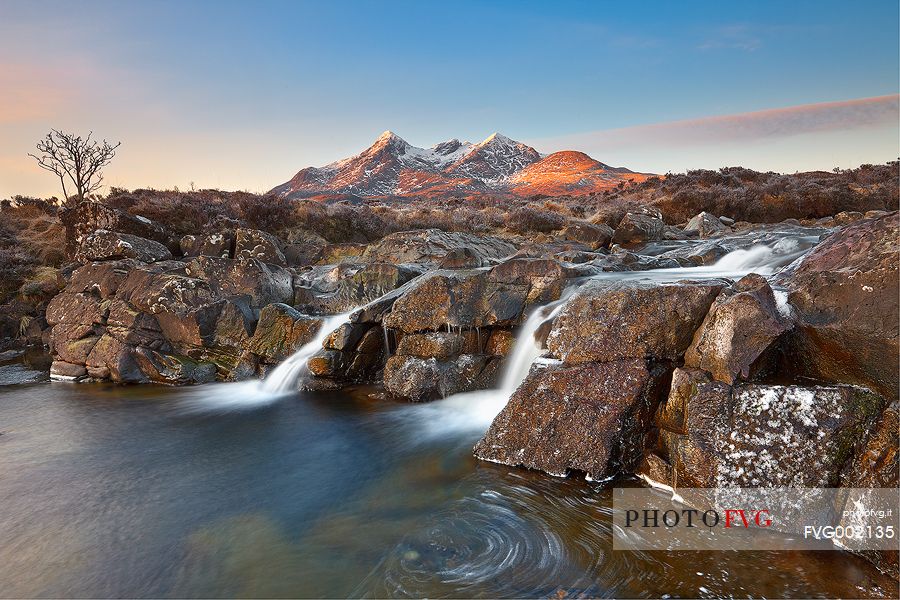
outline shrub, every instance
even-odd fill
[[[506,216],[505,223],[507,229],[515,233],[525,234],[531,232],[538,232],[545,233],[563,228],[566,223],[566,218],[558,213],[545,211],[528,207],[522,207],[510,213]]]

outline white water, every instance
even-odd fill
[[[414,407],[404,414],[418,424],[424,425],[425,433],[432,436],[455,435],[462,432],[484,432],[527,376],[533,363],[542,353],[542,348],[534,336],[542,324],[556,316],[575,288],[568,288],[558,300],[538,307],[532,311],[521,327],[507,360],[499,388],[455,394],[445,399]]]
[[[568,299],[578,288],[574,286],[567,289],[560,299],[534,309],[520,328],[507,362],[499,388],[455,394],[445,399],[421,405],[402,406],[393,416],[422,428],[427,435],[451,435],[467,432],[484,432],[528,374],[532,365],[542,352],[534,336],[541,325],[562,310]],[[240,410],[267,405],[296,390],[298,381],[307,374],[307,361],[321,348],[326,337],[348,319],[352,311],[325,318],[315,337],[277,367],[265,380],[202,386],[196,389],[196,396],[189,404],[202,410]],[[761,245],[733,251],[711,265],[694,267],[603,273],[587,279],[603,279],[624,280],[646,279],[662,282],[673,282],[681,280],[724,277],[736,279],[754,271],[767,277],[805,253],[812,245],[800,244],[796,239],[784,238],[772,246]]]
[[[506,365],[500,388],[455,394],[445,399],[412,407],[404,414],[424,426],[425,432],[434,435],[443,435],[469,431],[484,432],[499,413],[528,374],[535,360],[540,357],[542,350],[534,336],[541,325],[558,314],[578,288],[574,286],[566,289],[560,299],[535,309],[521,326]],[[662,282],[674,282],[687,279],[724,278],[738,279],[751,272],[766,276],[771,275],[807,252],[812,245],[800,244],[795,239],[784,238],[772,246],[759,245],[746,249],[739,249],[729,253],[711,265],[692,267],[604,273],[588,279],[606,279],[625,280],[646,279]]]
[[[324,318],[315,337],[274,369],[260,384],[260,391],[271,394],[281,394],[294,391],[300,378],[308,373],[307,361],[317,352],[322,349],[323,342],[332,332],[347,320],[352,311]]]
[[[309,341],[272,371],[264,380],[255,380],[227,383],[217,383],[201,386],[187,390],[185,395],[190,397],[180,408],[189,412],[223,412],[245,410],[266,406],[297,390],[298,382],[308,375],[307,361],[317,352],[322,349],[323,343],[330,333],[349,319],[351,312],[325,317],[313,339]]]

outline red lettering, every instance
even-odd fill
[[[731,528],[732,526],[734,514],[735,515],[739,516],[742,523],[745,528],[749,528],[749,523],[746,516],[744,509],[726,509],[725,514],[726,519],[725,528]]]

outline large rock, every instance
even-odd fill
[[[694,234],[704,238],[729,230],[718,218],[711,214],[704,211],[689,220],[684,228],[685,233]]]
[[[507,260],[492,268],[488,275],[488,280],[502,284],[510,288],[517,288],[524,291],[526,305],[543,304],[559,298],[567,279],[584,274],[575,267],[565,265],[557,260],[545,258],[534,258],[520,257]]]
[[[842,477],[842,486],[850,488],[897,488],[900,483],[900,451],[898,451],[898,431],[900,431],[900,418],[898,418],[898,404],[895,400],[882,414],[876,425],[859,446],[855,455],[845,468]],[[896,550],[882,550],[880,551],[863,551],[859,553],[869,560],[881,570],[896,579],[900,579],[900,553]],[[872,521],[872,525],[880,524]]]
[[[835,382],[857,383],[871,387],[887,397],[895,397],[900,386],[900,371],[897,360],[900,311],[898,304],[898,212],[875,218],[863,220],[847,226],[816,247],[783,281],[790,291],[789,301],[796,311],[800,323],[790,359],[800,374]]]
[[[371,262],[406,263],[415,263],[426,264],[436,267],[450,252],[461,249],[468,249],[469,253],[483,265],[492,259],[501,259],[511,255],[517,250],[512,244],[499,238],[455,232],[446,232],[435,229],[426,230],[399,232],[387,236],[377,243],[369,246],[363,255],[364,259]]]
[[[854,488],[896,488],[900,482],[900,455],[898,433],[900,429],[900,405],[896,400],[883,411],[876,424],[861,442],[853,459],[847,466],[842,477],[842,486]]]
[[[757,362],[789,325],[779,313],[772,290],[763,276],[751,274],[741,279],[731,288],[724,289],[716,299],[695,335],[692,343],[686,352],[684,360],[686,366],[707,370],[716,380],[731,384],[738,378],[748,378],[753,370],[767,366]]]
[[[89,293],[98,295],[102,298],[108,298],[115,295],[119,287],[127,278],[130,272],[144,265],[140,261],[132,259],[116,261],[93,262],[84,265],[75,270],[72,274],[66,289],[69,292]]]
[[[659,411],[657,422],[660,432],[661,453],[666,463],[665,469],[655,469],[655,477],[663,477],[666,484],[690,487],[833,487],[840,483],[841,470],[852,455],[855,444],[871,426],[883,406],[883,398],[862,388],[851,386],[789,386],[748,384],[732,386],[713,381],[702,371],[677,369],[673,375],[669,398]]]
[[[176,272],[155,273],[142,270],[134,270],[118,290],[117,297],[125,300],[141,311],[156,315],[166,313],[172,315],[183,315],[223,299],[223,295],[207,280],[189,276]]]
[[[435,331],[449,327],[460,327],[471,328],[513,324],[520,318],[525,307],[527,289],[523,286],[507,286],[490,279],[485,271],[434,271],[412,281],[410,287],[404,288],[401,296],[394,301],[390,312],[384,319],[384,326],[408,333],[423,331]]]
[[[499,371],[499,362],[496,358],[486,355],[463,354],[453,359],[442,361],[435,358],[421,358],[396,354],[388,359],[384,369],[384,388],[394,396],[416,402],[432,400],[457,393],[488,388],[495,384]]]
[[[665,229],[665,225],[662,219],[650,215],[633,213],[629,212],[624,217],[615,231],[612,241],[613,243],[625,245],[662,240]]]
[[[314,268],[300,274],[294,279],[295,305],[309,307],[325,313],[336,313],[343,312],[376,300],[420,274],[421,270],[410,266],[381,263],[342,263],[338,265]]]
[[[180,249],[184,257],[205,256],[212,256],[222,258],[234,258],[235,236],[231,231],[225,231],[223,232],[205,235],[187,235],[181,238],[180,243]]]
[[[239,295],[248,295],[253,306],[259,308],[271,303],[291,303],[294,297],[293,276],[290,271],[273,264],[268,264],[256,259],[237,259],[233,260],[203,256],[192,259],[186,266],[185,271],[187,276],[199,279],[205,282],[215,295],[221,298]]]
[[[608,247],[615,233],[613,229],[605,224],[594,224],[587,222],[573,222],[563,229],[560,235],[563,239],[575,241],[583,243],[592,249],[604,248]]]
[[[271,304],[262,309],[254,335],[250,340],[248,349],[266,362],[274,364],[282,361],[314,338],[322,323],[321,319],[305,316],[289,306],[284,304]]]
[[[131,215],[123,211],[109,207],[99,202],[85,200],[72,207],[60,210],[60,219],[65,228],[65,238],[67,256],[73,257],[84,237],[98,230],[104,230],[133,235],[161,243],[171,248],[173,244],[172,238],[163,226],[144,217]]]
[[[107,333],[102,336],[93,347],[85,363],[88,374],[92,377],[100,379],[108,379],[122,383],[146,383],[150,380],[142,371],[136,359],[134,347]]]
[[[132,235],[104,230],[98,230],[83,237],[75,255],[75,261],[84,262],[108,260],[135,259],[147,263],[172,259],[172,255],[168,248],[161,243]]]
[[[208,383],[216,379],[216,367],[213,363],[197,361],[185,356],[161,353],[144,347],[139,347],[134,350],[133,356],[141,371],[151,382],[172,385],[182,385]]]
[[[275,236],[265,232],[253,229],[239,228],[236,232],[234,247],[234,258],[239,259],[257,259],[265,263],[281,266],[287,266],[287,261],[281,249],[282,244]]]
[[[600,364],[596,363],[572,366],[559,364],[549,365],[537,364],[475,447],[475,457],[493,462],[536,469],[558,476],[564,476],[571,471],[583,472],[597,480],[633,468],[641,455],[645,430],[658,400],[661,371],[656,369],[651,373],[643,359],[628,359]]]
[[[694,333],[703,321],[714,299],[724,286],[722,282],[715,281],[662,284],[639,282],[620,282],[596,281],[587,284],[567,303],[555,320],[547,341],[551,355],[569,364],[592,362],[605,362],[627,358],[679,359],[691,343]]]

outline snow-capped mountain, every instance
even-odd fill
[[[444,194],[461,195],[513,193],[517,195],[548,194],[582,194],[617,185],[620,181],[645,177],[627,170],[610,167],[578,152],[560,152],[544,157],[534,148],[497,133],[476,144],[452,139],[427,148],[413,146],[392,132],[386,131],[368,148],[361,153],[321,167],[309,167],[301,170],[289,181],[274,188],[272,193],[294,198],[326,194],[351,194],[359,196],[432,196]]]

